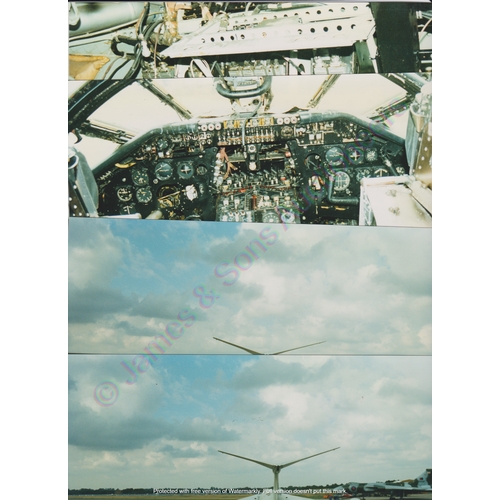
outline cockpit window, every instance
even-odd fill
[[[72,216],[123,217],[156,219],[311,224],[430,225],[432,176],[432,72],[430,47],[432,36],[432,12],[426,3],[321,3],[275,2],[237,3],[115,2],[104,3],[72,2],[70,12],[70,85],[69,114],[70,150],[70,212]]]
[[[97,126],[109,126],[117,130],[125,131],[133,136],[142,134],[151,129],[171,123],[185,121],[191,117],[203,118],[229,116],[235,113],[235,107],[231,105],[231,101],[217,93],[213,79],[173,79],[169,80],[154,80],[150,83],[169,98],[171,105],[167,104],[151,92],[139,81],[133,83],[107,101],[89,116],[89,121]],[[319,99],[314,99],[325,85],[325,77],[306,76],[294,79],[283,77],[273,79],[271,102],[266,112],[261,114],[285,113],[294,109],[306,110],[311,109],[318,112],[333,110],[349,113],[362,117],[369,118],[377,115],[377,111],[400,101],[407,93],[399,86],[379,75],[344,75]],[[118,146],[109,144],[99,144],[94,137],[91,141],[86,138],[81,144],[81,149],[85,154],[92,169]],[[388,114],[383,124],[403,138],[406,130],[407,111]],[[71,86],[80,87],[82,82],[70,82]]]

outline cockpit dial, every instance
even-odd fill
[[[369,148],[366,150],[365,157],[368,162],[373,162],[377,160],[378,156],[377,149],[375,148]]]
[[[123,202],[127,202],[131,200],[133,196],[133,194],[132,189],[128,186],[122,186],[117,189],[117,196],[119,200]]]
[[[351,146],[346,149],[346,153],[350,160],[351,164],[357,165],[362,163],[364,159],[364,149],[356,146]]]
[[[160,190],[158,194],[158,200],[160,207],[166,209],[170,209],[174,208],[178,206],[180,202],[180,197],[181,191],[175,186],[170,186],[166,185],[168,186],[163,186]]]
[[[170,179],[172,177],[173,171],[172,165],[167,161],[161,161],[156,165],[155,170],[155,174],[157,178],[161,181],[165,181]]]
[[[340,147],[336,146],[334,146],[327,151],[325,156],[327,163],[331,166],[339,166],[343,164],[344,162],[344,152]]]
[[[304,161],[306,168],[307,168],[312,171],[317,171],[321,169],[322,169],[322,164],[323,164],[321,156],[317,154],[309,154],[305,159],[305,163]]]
[[[135,185],[140,187],[149,185],[149,179],[148,172],[146,168],[140,168],[132,171],[132,180]]]
[[[194,173],[194,169],[192,164],[189,162],[184,162],[186,163],[181,163],[178,167],[177,172],[180,178],[184,179],[188,179],[192,177]]]
[[[389,171],[384,168],[379,168],[375,170],[373,174],[374,177],[384,177],[389,175]]]
[[[341,172],[336,172],[334,178],[334,190],[338,192],[342,192],[346,190],[349,186],[350,182],[350,178],[348,174],[346,172],[340,171]]]
[[[137,200],[141,203],[147,204],[148,203],[152,200],[152,193],[150,188],[148,187],[143,187],[139,189],[138,189],[136,193]]]
[[[124,205],[142,217],[186,220],[190,219],[243,222],[265,222],[277,219],[288,223],[336,223],[341,220],[355,223],[358,219],[362,178],[408,174],[403,141],[380,129],[377,136],[361,133],[371,125],[349,115],[327,119],[324,114],[311,117],[265,116],[255,122],[248,119],[244,134],[241,128],[213,127],[210,147],[201,144],[201,140],[207,132],[200,130],[204,123],[177,124],[155,132],[157,137],[150,133],[134,151],[125,153],[122,158],[118,153],[95,171],[101,193],[99,209],[102,215],[114,215],[123,212]],[[284,140],[280,131],[285,126],[291,127],[292,137]],[[121,168],[121,164],[131,164],[130,168]],[[230,123],[222,118],[219,123]]]

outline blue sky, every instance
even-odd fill
[[[132,386],[123,382],[127,374],[120,363],[132,357],[70,355],[69,362],[69,488],[132,487],[264,487],[272,485],[272,476],[268,470],[253,464],[219,454],[217,449],[272,463],[284,463],[339,446],[336,452],[289,467],[281,475],[281,486],[413,478],[431,465],[431,356],[425,356],[241,356],[237,355],[163,356],[141,374]],[[113,405],[100,406],[94,398],[94,388],[103,381],[114,381],[118,389]]]
[[[69,487],[208,487],[269,486],[273,478],[267,469],[217,453],[222,450],[271,463],[285,463],[340,445],[336,452],[292,466],[281,474],[282,486],[414,478],[431,464],[431,232],[425,229],[260,225],[160,221],[100,220],[70,219],[69,224],[69,352],[69,361]],[[320,341],[325,342],[285,356],[241,356],[239,349],[213,340],[213,336],[266,354]],[[175,324],[166,356],[148,356],[147,349],[156,354],[152,342]],[[245,259],[251,241],[255,259]],[[203,285],[204,294],[193,295]]]
[[[193,314],[196,320],[168,349],[171,354],[230,354],[239,352],[235,348],[215,341],[214,336],[263,353],[274,352],[316,342],[326,342],[306,349],[305,354],[431,354],[431,232],[425,229],[314,226],[274,226],[175,221],[148,221],[71,219],[69,229],[69,353],[139,353],[181,315]]]

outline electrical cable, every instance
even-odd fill
[[[110,80],[113,79],[113,78],[121,68],[123,68],[127,63],[131,61],[131,59],[126,59],[122,64],[115,69],[109,77],[108,79]]]

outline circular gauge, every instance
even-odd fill
[[[174,208],[178,206],[180,202],[180,192],[176,186],[163,186],[158,193],[158,200],[162,208]]]
[[[377,149],[373,148],[370,148],[366,150],[366,152],[365,156],[367,161],[372,162],[376,160],[377,160],[378,156]]]
[[[371,135],[368,131],[364,130],[359,130],[359,131],[356,136],[356,142],[367,142],[371,140]]]
[[[335,174],[334,189],[336,191],[345,191],[349,185],[350,183],[350,178],[348,174],[344,172],[338,172]]]
[[[143,168],[139,169],[137,169],[132,172],[132,179],[133,183],[137,186],[144,186],[148,185],[148,181],[149,181],[147,169]]]
[[[386,169],[382,168],[377,168],[379,169],[375,170],[374,175],[376,177],[381,177],[388,176],[389,174],[389,173]]]
[[[122,186],[117,189],[117,196],[119,200],[123,202],[127,202],[131,200],[133,195],[132,189],[128,186]]]
[[[326,160],[330,166],[338,166],[344,163],[344,153],[342,149],[340,147],[334,146],[327,151],[325,156]]]
[[[362,148],[353,146],[351,146],[347,148],[346,152],[349,158],[351,163],[357,165],[363,162],[364,158],[364,152]]]
[[[322,169],[322,160],[320,156],[316,154],[311,154],[306,157],[304,162],[306,167],[311,170],[313,171],[317,171],[318,169]]]
[[[137,200],[141,203],[145,203],[143,204],[149,203],[152,199],[152,193],[150,188],[148,187],[143,187],[139,189],[138,189],[136,193]]]
[[[371,173],[370,169],[359,169],[356,173],[356,178],[359,183],[361,180],[361,179],[369,177]]]
[[[403,168],[405,167],[400,166],[396,166],[395,169],[399,176],[400,175],[405,175],[406,173],[405,169]]]
[[[157,145],[158,149],[162,151],[168,149],[169,145],[169,143],[166,139],[162,138],[160,138],[159,140],[158,138]]]
[[[124,206],[120,207],[120,215],[128,215],[137,213],[136,206],[134,203],[131,203]]]
[[[263,223],[279,223],[280,221],[279,215],[275,212],[273,211],[263,212],[262,219]]]
[[[172,176],[173,170],[172,166],[171,166],[170,162],[165,161],[161,161],[156,165],[155,170],[155,174],[158,179],[163,181],[167,180]]]
[[[282,126],[280,134],[282,138],[289,138],[293,137],[294,133],[294,132],[293,128],[289,125]]]
[[[193,167],[191,163],[183,163],[178,166],[177,171],[178,175],[183,179],[188,179],[192,177],[194,173],[194,171]]]
[[[202,176],[204,176],[207,172],[207,168],[203,165],[201,165],[197,167],[196,171],[197,175]]]

